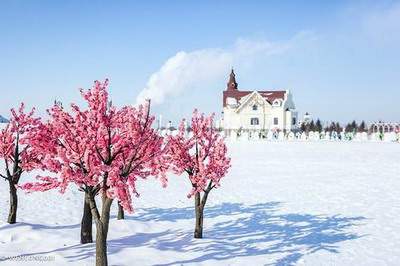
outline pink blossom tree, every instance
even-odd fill
[[[83,214],[81,224],[81,244],[93,242],[92,233],[92,217],[89,200],[89,194],[84,188],[84,183],[91,180],[93,175],[98,174],[98,166],[99,162],[94,161],[97,157],[93,155],[92,147],[89,145],[90,141],[86,135],[86,129],[88,126],[84,112],[79,112],[76,106],[72,105],[72,112],[67,112],[63,107],[61,103],[56,103],[48,112],[50,119],[37,130],[35,137],[30,139],[30,145],[37,153],[43,155],[40,166],[41,169],[53,173],[53,177],[45,176],[40,176],[36,177],[43,183],[29,183],[21,186],[28,191],[46,191],[58,187],[63,194],[67,187],[69,181],[72,177],[78,180],[76,183],[80,191],[85,191]]]
[[[177,174],[187,173],[192,186],[192,188],[188,196],[189,198],[194,196],[195,200],[195,210],[196,218],[194,238],[202,238],[203,226],[204,208],[209,194],[212,189],[219,187],[221,178],[225,176],[230,166],[230,158],[227,157],[227,148],[223,139],[213,126],[213,121],[214,115],[207,117],[203,114],[199,114],[195,109],[191,122],[191,135],[187,134],[184,120],[180,123],[178,135],[167,137],[168,147],[168,157],[172,166],[173,171]]]
[[[32,191],[40,191],[60,187],[62,193],[70,183],[76,184],[79,188],[87,193],[91,212],[96,225],[96,265],[108,265],[106,244],[110,217],[110,210],[113,200],[117,199],[125,210],[129,212],[133,212],[132,195],[137,196],[136,184],[137,178],[146,178],[150,176],[160,176],[165,185],[165,173],[167,168],[164,164],[163,138],[152,128],[153,117],[149,113],[149,104],[137,108],[131,107],[116,108],[109,100],[107,91],[108,81],[103,83],[96,81],[92,89],[80,92],[89,106],[82,111],[77,105],[72,105],[72,115],[55,105],[52,111],[52,131],[58,136],[56,142],[61,142],[64,147],[54,155],[49,155],[47,164],[49,168],[54,167],[54,171],[60,173],[56,178],[48,177],[38,177],[41,182],[24,184],[23,188]],[[98,207],[95,199],[100,193],[102,204],[101,208]]]
[[[33,150],[29,143],[30,139],[34,136],[36,131],[41,124],[40,118],[34,118],[34,109],[28,113],[24,113],[24,104],[21,104],[18,110],[11,109],[11,117],[9,122],[5,128],[0,131],[0,158],[4,159],[5,167],[5,174],[0,174],[7,182],[8,180],[10,195],[10,207],[8,219],[8,223],[12,224],[16,223],[18,203],[17,186],[24,171],[32,170],[40,161],[40,155]]]

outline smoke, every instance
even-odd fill
[[[195,87],[196,84],[201,84],[215,80],[227,74],[232,66],[241,64],[250,65],[261,56],[268,56],[283,53],[292,46],[296,39],[301,38],[309,33],[300,33],[290,40],[282,43],[276,43],[265,41],[256,41],[244,39],[238,39],[233,46],[224,49],[218,48],[197,50],[190,52],[181,51],[168,59],[157,72],[153,73],[147,82],[146,86],[139,94],[136,100],[136,104],[142,103],[147,99],[151,99],[153,105],[162,104],[167,97],[180,95],[184,90]]]
[[[137,104],[144,102],[145,98],[150,98],[153,104],[161,104],[167,96],[175,96],[179,94],[184,90],[201,81],[213,79],[222,73],[226,72],[227,66],[232,65],[232,54],[226,51],[218,49],[207,49],[190,52],[186,52],[182,51],[167,60],[161,68],[157,72],[153,73],[147,83],[146,88],[141,91],[137,98]]]

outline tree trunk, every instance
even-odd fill
[[[96,231],[96,266],[107,266],[108,264],[107,253],[107,238],[109,226],[110,212],[111,207],[113,200],[108,198],[107,199],[103,199],[102,211],[102,215],[96,224],[97,233]]]
[[[124,212],[123,208],[120,204],[120,202],[118,202],[118,214],[117,219],[119,220],[123,220],[124,218]]]
[[[204,212],[204,208],[207,201],[208,195],[212,188],[212,184],[211,181],[208,187],[205,191],[202,198],[200,192],[195,193],[195,205],[196,223],[194,235],[194,238],[203,238],[203,228]]]
[[[13,181],[11,180],[9,180],[10,199],[10,207],[9,211],[8,222],[9,224],[13,224],[16,223],[16,217],[17,213],[18,201],[17,190]]]
[[[107,251],[106,235],[104,231],[104,228],[102,223],[99,219],[96,223],[96,266],[108,266]]]
[[[199,192],[198,191],[195,195],[195,217],[196,215],[195,227],[194,238],[202,238],[203,236],[203,207],[201,203],[201,196]]]
[[[92,214],[90,208],[90,197],[88,193],[89,192],[85,192],[84,205],[83,215],[81,223],[81,244],[91,243],[93,242],[92,231]]]
[[[107,208],[108,210],[108,220],[109,218],[109,212],[110,208],[112,201],[111,199],[103,199],[102,213],[101,217],[94,197],[95,196],[89,193],[89,198],[90,208],[93,218],[96,224],[96,266],[108,266],[107,251],[107,243],[108,223],[104,217],[107,217]],[[103,221],[106,222],[107,223],[103,223]]]
[[[113,200],[114,199],[106,198],[107,199],[103,200],[102,208],[101,221],[102,222],[106,240],[107,240],[109,226],[110,214],[111,207]]]

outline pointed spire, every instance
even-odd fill
[[[227,84],[227,90],[238,90],[238,85],[235,78],[235,74],[233,68],[232,68],[229,78],[229,80]]]

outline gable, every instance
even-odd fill
[[[256,91],[252,92],[252,93],[241,99],[239,107],[234,111],[239,112],[242,110],[247,107],[254,106],[252,105],[256,104],[260,106],[270,105],[268,106],[272,105],[267,101],[265,99],[261,94]]]

